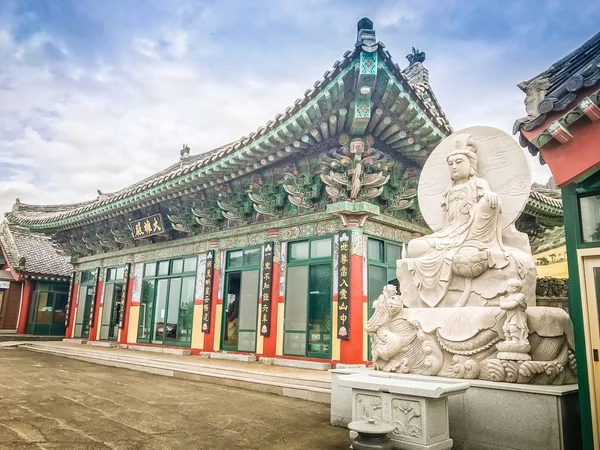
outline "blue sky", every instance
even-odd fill
[[[356,21],[366,15],[373,20],[378,37],[403,68],[412,45],[426,52],[431,84],[454,129],[475,125],[492,125],[510,132],[514,120],[524,115],[523,94],[515,85],[537,74],[599,31],[600,1],[375,1],[275,0],[271,1],[105,0],[3,0],[0,7],[0,214],[8,210],[17,196],[25,203],[64,203],[95,198],[97,188],[107,193],[124,187],[177,161],[182,143],[187,143],[196,154],[245,136],[289,106],[356,42]],[[535,180],[545,182],[550,172],[531,160]]]

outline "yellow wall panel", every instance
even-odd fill
[[[203,349],[204,335],[201,330],[202,322],[202,318],[203,304],[195,305],[194,304],[193,323],[192,336],[191,347],[195,349]]]
[[[260,310],[260,306],[261,308],[262,304],[259,304],[259,313],[257,318],[256,347],[256,352],[254,353],[261,354],[262,354],[264,350],[264,337],[260,335],[261,319]]]
[[[279,303],[277,310],[277,325],[276,348],[276,355],[279,356],[283,355],[283,348],[284,326],[284,303]]]
[[[102,323],[102,319],[103,307],[102,304],[99,308],[98,313],[98,315],[96,319],[97,326],[96,335],[96,340],[100,340],[100,332]]]
[[[213,318],[215,322],[214,346],[215,351],[221,350],[220,349],[221,332],[222,326],[222,312],[223,304],[217,304],[216,307],[215,317]]]
[[[140,309],[139,305],[132,306],[130,307],[129,316],[128,332],[127,339],[127,343],[133,344],[137,342],[137,336],[139,320],[139,315]]]
[[[340,361],[340,350],[341,340],[337,336],[337,332],[334,331],[337,330],[337,302],[334,302],[332,309],[332,337],[331,335],[332,343],[332,360],[336,361]]]

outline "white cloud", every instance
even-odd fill
[[[412,45],[426,44],[433,88],[455,129],[478,124],[496,126],[510,132],[513,121],[524,113],[523,96],[515,85],[541,68],[515,57],[516,40],[494,44],[477,40],[437,39],[430,25],[431,16],[448,13],[453,7],[438,7],[438,2],[415,6],[410,2],[384,1],[374,9],[353,3],[343,6],[322,0],[302,2],[282,1],[265,10],[252,3],[197,4],[181,2],[164,10],[164,16],[132,29],[110,29],[111,20],[122,27],[115,9],[107,17],[107,39],[118,44],[101,52],[86,52],[67,39],[43,30],[19,41],[10,27],[0,24],[0,144],[0,212],[8,211],[16,196],[26,203],[64,203],[95,198],[97,188],[105,192],[119,190],[177,161],[182,142],[189,144],[193,153],[203,152],[245,136],[291,105],[354,42],[355,22],[364,15],[372,15],[378,35],[400,64]],[[269,36],[269,46],[257,46],[244,40],[249,21]],[[533,161],[535,180],[545,182],[550,173]],[[99,5],[91,1],[89,14],[100,14]],[[232,48],[238,49],[237,60],[232,60]],[[521,33],[533,32],[523,27]]]

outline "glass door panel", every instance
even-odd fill
[[[309,284],[308,327],[308,341],[307,356],[318,357],[330,357],[331,349],[331,325],[332,320],[331,313],[332,271],[331,264],[327,263],[328,264],[310,265]]]
[[[154,316],[154,328],[153,343],[162,344],[165,336],[165,326],[167,310],[167,302],[168,286],[169,280],[164,279],[156,281],[156,296]]]
[[[309,286],[309,266],[297,266],[295,267],[288,267],[286,287],[285,309],[284,330],[285,328],[284,345],[284,354],[305,356],[306,352],[306,339]]]
[[[168,311],[167,316],[166,325],[164,333],[164,340],[165,344],[171,344],[171,345],[177,341],[177,335],[178,331],[180,299],[182,280],[181,278],[175,278],[170,280],[167,310]]]
[[[142,293],[140,305],[140,311],[138,329],[138,340],[142,342],[149,342],[151,337],[152,329],[153,306],[155,295],[155,280],[144,280],[142,283]]]
[[[240,309],[239,314],[238,351],[254,352],[256,347],[256,330],[257,324],[258,302],[259,270],[248,270],[242,272],[241,277]]]
[[[373,311],[373,302],[381,295],[386,284],[388,268],[371,264],[369,265],[368,280],[368,318],[371,318]],[[369,360],[371,360],[371,343],[369,338],[368,343],[368,352]]]
[[[588,320],[588,327],[586,335],[587,358],[589,367],[592,369],[590,373],[591,379],[589,380],[592,411],[592,416],[594,421],[593,426],[596,443],[600,442],[600,357],[600,278],[600,257],[584,258],[585,296],[586,300]]]
[[[92,288],[91,286],[81,286],[79,289],[77,310],[74,334],[75,337],[82,338],[89,337],[89,318],[91,306]]]
[[[54,295],[54,315],[52,327],[50,331],[50,335],[59,336],[64,336],[65,332],[66,309],[68,300],[68,292],[55,292]]]
[[[105,284],[104,292],[103,307],[102,312],[100,330],[100,339],[104,340],[108,339],[109,335],[110,319],[113,301],[114,284],[110,283]]]
[[[179,314],[177,328],[177,341],[180,343],[191,344],[194,304],[194,299],[195,277],[184,277],[181,289],[181,297],[179,303]]]
[[[225,299],[224,312],[225,317],[224,321],[223,338],[223,349],[237,350],[238,341],[239,321],[239,311],[241,291],[241,286],[242,272],[239,271],[227,273],[227,294]]]
[[[112,299],[110,311],[110,317],[108,337],[109,340],[116,340],[118,336],[118,311],[121,306],[121,299],[123,288],[123,284],[117,283],[112,286],[114,286]]]

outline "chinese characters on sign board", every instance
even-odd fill
[[[127,300],[128,287],[129,275],[131,264],[127,262],[124,269],[123,283],[121,295],[121,301],[117,311],[118,316],[118,325],[119,329],[123,329],[124,327],[126,299]]]
[[[339,238],[338,265],[338,276],[337,329],[337,335],[339,339],[349,339],[350,335],[350,271],[350,259],[351,233],[348,231],[341,231]]]
[[[204,282],[203,302],[202,321],[202,333],[209,333],[210,329],[211,297],[213,276],[214,262],[214,250],[208,250],[206,257],[206,268]]]
[[[130,222],[130,227],[134,239],[146,238],[152,236],[162,234],[165,232],[165,228],[161,214],[156,214],[140,219],[134,220]]]
[[[260,336],[269,336],[270,332],[270,320],[271,298],[271,293],[273,269],[273,249],[274,245],[273,242],[267,242],[264,248],[263,266],[262,266],[261,297],[262,302],[260,314],[261,318],[261,323]]]

